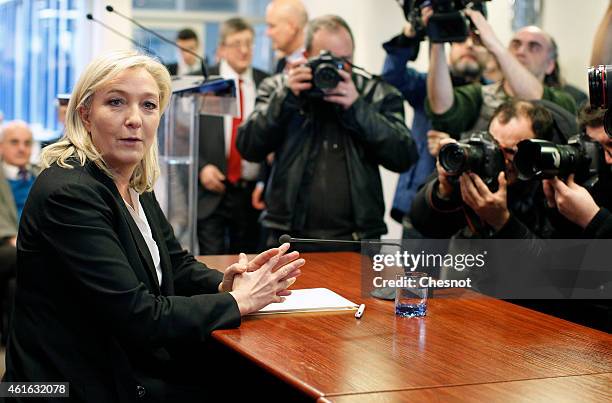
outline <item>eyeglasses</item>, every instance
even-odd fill
[[[222,46],[233,49],[238,49],[245,48],[249,49],[253,48],[254,45],[252,41],[236,41],[234,42],[226,43]]]

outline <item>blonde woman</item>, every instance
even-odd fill
[[[45,149],[42,155],[44,169],[34,185],[24,210],[18,236],[18,282],[14,315],[7,351],[7,370],[4,380],[15,382],[61,381],[70,383],[70,400],[91,402],[121,402],[143,397],[151,401],[179,401],[202,400],[205,384],[189,385],[175,371],[178,358],[173,355],[176,346],[202,341],[215,329],[239,326],[242,316],[286,296],[304,261],[295,253],[287,253],[288,245],[266,251],[249,262],[244,254],[222,274],[199,263],[180,247],[152,192],[158,173],[156,135],[161,116],[170,96],[170,78],[166,69],[154,59],[124,50],[108,54],[95,60],[88,66],[76,85],[69,101],[65,134],[61,141]]]

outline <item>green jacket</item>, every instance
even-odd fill
[[[511,98],[504,92],[500,82],[483,86],[479,82],[454,88],[454,102],[451,108],[443,114],[434,114],[431,110],[429,102],[426,102],[426,111],[432,122],[433,129],[448,133],[454,138],[458,138],[464,132],[471,130],[486,130],[490,119],[496,106]],[[545,86],[542,98],[557,104],[572,113],[576,115],[576,106],[572,97],[564,91]],[[483,109],[483,94],[488,95],[491,107]]]

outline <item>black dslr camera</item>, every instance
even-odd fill
[[[336,57],[329,51],[323,51],[317,56],[309,59],[305,65],[311,68],[313,77],[312,82],[312,88],[303,92],[304,96],[311,98],[321,98],[325,95],[324,90],[335,88],[342,79],[339,70],[343,70],[346,63],[344,59]]]
[[[604,116],[604,128],[609,137],[612,137],[612,114],[610,113],[609,106],[610,100],[612,96],[612,86],[607,82],[612,79],[612,65],[600,65],[596,67],[589,67],[588,72],[589,94],[591,107],[596,108],[606,109],[606,112]]]
[[[566,178],[571,174],[575,174],[575,182],[589,189],[597,182],[599,175],[608,169],[605,161],[604,150],[598,142],[594,141],[584,134],[579,134],[569,138],[566,145],[557,144],[549,141],[538,139],[523,140],[518,145],[518,150],[514,159],[514,163],[517,170],[519,179],[523,180],[538,179],[549,179],[555,177]]]
[[[403,10],[406,20],[412,24],[418,38],[423,39],[426,35],[432,43],[458,42],[464,42],[467,38],[470,32],[475,30],[468,18],[463,15],[462,11],[471,4],[471,8],[480,11],[486,18],[486,6],[484,2],[490,0],[396,0]],[[421,8],[431,6],[433,10],[433,14],[429,20],[427,26],[423,23],[421,12]]]
[[[440,149],[438,157],[441,166],[451,175],[460,175],[465,172],[471,172],[475,173],[479,176],[492,192],[497,191],[498,187],[497,178],[500,172],[505,169],[505,161],[503,153],[496,140],[486,131],[474,133],[457,143],[450,143],[445,145]]]

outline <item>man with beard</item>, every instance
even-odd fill
[[[427,73],[420,72],[407,65],[407,61],[414,61],[418,55],[420,42],[412,25],[409,21],[405,26],[402,33],[382,45],[386,53],[382,76],[387,82],[396,87],[414,110],[414,115],[412,125],[412,134],[419,153],[419,159],[416,164],[407,171],[401,174],[398,181],[391,211],[391,217],[403,226],[403,238],[422,238],[421,234],[415,230],[410,221],[408,215],[415,194],[433,171],[435,166],[435,159],[439,142],[443,138],[449,137],[446,133],[431,130],[431,123],[426,115],[424,105],[427,94]],[[475,44],[471,37],[460,43],[452,43],[449,62],[453,87],[475,82],[481,82],[481,75],[487,58],[486,49]],[[427,22],[432,13],[431,7],[424,7],[422,11],[423,22]]]
[[[528,26],[517,31],[507,48],[503,46],[482,14],[473,10],[465,10],[466,14],[477,28],[479,37],[483,44],[496,59],[504,76],[502,81],[488,85],[472,84],[453,89],[448,66],[444,58],[444,44],[431,44],[431,60],[427,85],[429,98],[427,107],[431,117],[433,127],[437,130],[448,132],[452,135],[459,135],[463,132],[482,130],[486,129],[493,113],[497,107],[510,98],[529,100],[544,99],[555,103],[575,114],[575,104],[570,95],[560,90],[548,87],[543,84],[545,76],[555,70],[556,48],[550,35],[535,26]]]

